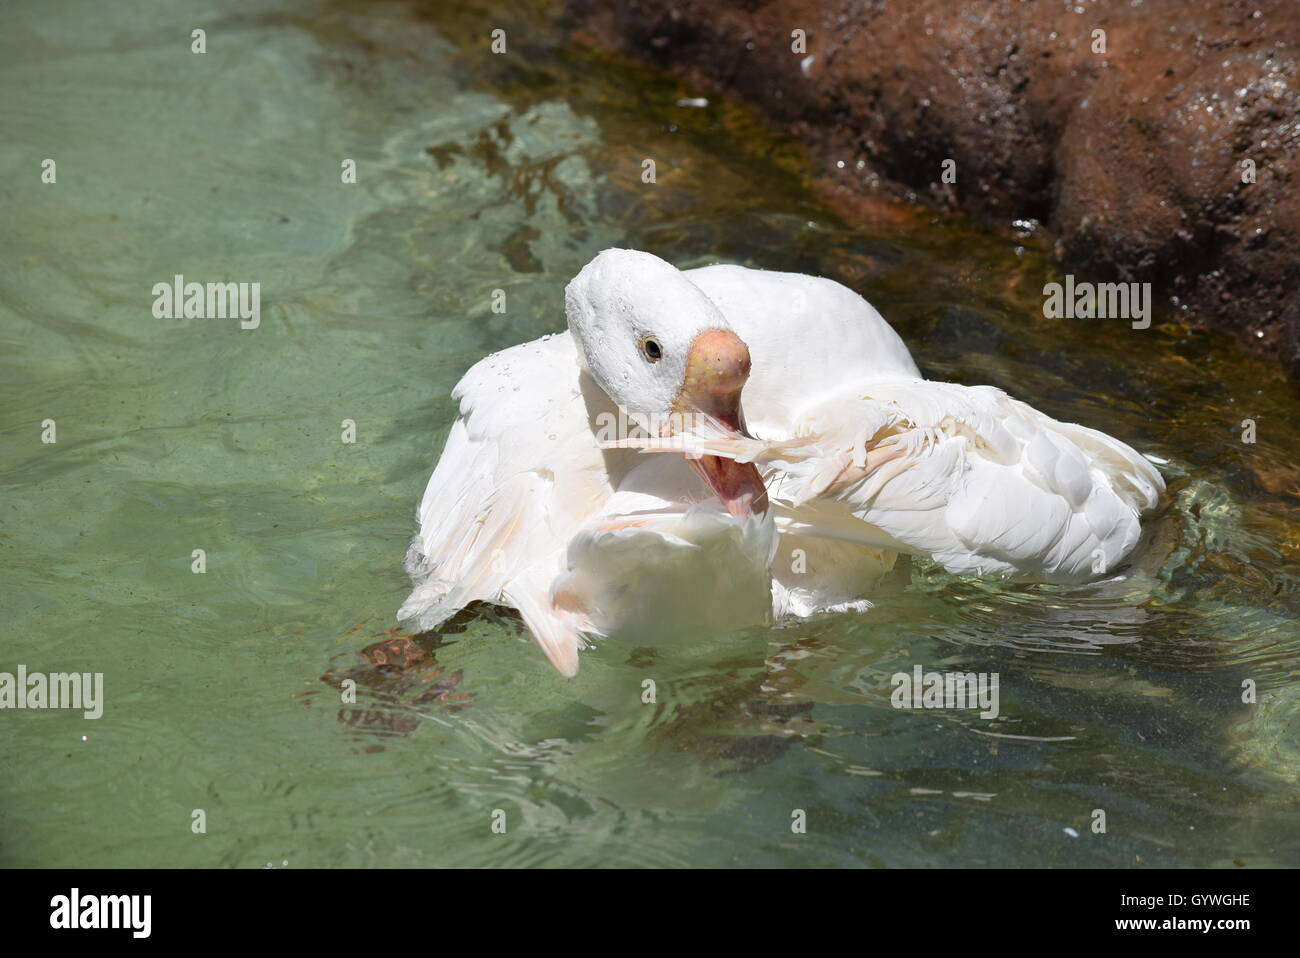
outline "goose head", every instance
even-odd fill
[[[747,436],[740,399],[751,366],[748,348],[714,304],[676,268],[649,253],[608,248],[588,263],[566,287],[566,311],[569,328],[588,373],[631,420],[652,436],[667,436],[700,428],[732,438]],[[687,456],[687,462],[710,487],[731,514],[742,519],[768,513],[768,498],[756,466],[713,455]]]

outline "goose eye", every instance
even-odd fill
[[[653,338],[647,337],[641,341],[641,349],[647,360],[653,363],[659,361],[662,357],[662,351],[659,343]]]

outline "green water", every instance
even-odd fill
[[[590,865],[1300,865],[1296,559],[1300,554],[1300,407],[1272,367],[1165,318],[1144,332],[1118,322],[1044,320],[1039,292],[1049,275],[1040,243],[881,204],[871,228],[851,229],[825,205],[855,168],[819,170],[738,105],[676,106],[701,92],[571,41],[553,15],[529,5],[333,2],[95,2],[7,2],[0,10],[0,451],[0,670],[103,672],[103,718],[53,710],[0,712],[0,864],[77,866]],[[686,267],[720,260],[832,275],[864,293],[898,327],[930,377],[1001,386],[1056,416],[1102,428],[1169,462],[1170,494],[1124,581],[1068,588],[958,580],[922,563],[883,587],[871,612],[645,650],[606,641],[571,682],[556,676],[512,617],[487,609],[420,643],[430,657],[407,669],[369,664],[358,652],[382,638],[408,588],[400,568],[419,497],[455,411],[447,395],[464,370],[487,352],[562,328],[562,285],[601,247],[643,247]],[[889,676],[915,666],[1001,673],[1002,717],[892,709]],[[262,321],[154,318],[152,287],[180,273],[190,280],[260,282]],[[487,51],[492,28],[507,30],[507,54]],[[340,704],[344,679],[357,681],[357,705]],[[190,52],[192,29],[206,29],[207,53]],[[641,183],[642,159],[656,159],[657,183]],[[1241,442],[1242,419],[1257,421],[1258,443]],[[657,681],[658,703],[640,701],[645,678]],[[43,159],[57,161],[56,183],[41,183]],[[356,160],[357,183],[341,183],[343,160]],[[190,571],[194,549],[206,550],[207,573]],[[58,442],[41,443],[42,421],[53,419]],[[1241,702],[1244,679],[1257,684],[1258,703]],[[807,813],[807,833],[791,832],[793,810]],[[1092,833],[1093,809],[1106,811],[1106,833]],[[507,313],[490,310],[495,289],[506,291]],[[343,420],[356,422],[356,443],[341,442]]]

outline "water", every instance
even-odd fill
[[[1040,242],[878,203],[871,227],[850,229],[824,204],[846,171],[813,170],[802,153],[736,104],[675,105],[703,92],[574,42],[533,5],[328,2],[81,2],[8,4],[0,12],[0,196],[8,228],[0,236],[2,669],[103,671],[107,701],[102,719],[55,711],[3,712],[0,861],[3,865],[304,867],[338,865],[1298,865],[1296,561],[1300,551],[1297,401],[1272,367],[1162,316],[1145,332],[1118,323],[1044,320],[1039,292],[1050,275]],[[1167,460],[1170,493],[1125,581],[1069,588],[958,580],[923,562],[884,587],[872,612],[646,650],[606,643],[570,682],[556,676],[507,613],[468,615],[410,666],[375,666],[357,654],[388,631],[407,588],[400,567],[418,499],[455,411],[447,395],[463,370],[485,353],[562,327],[562,285],[595,252],[612,243],[645,248],[686,267],[720,260],[833,275],[864,292],[901,331],[930,377],[1000,385],[1057,417],[1097,426]],[[1002,717],[893,710],[888,677],[914,666],[1002,673]],[[237,320],[153,318],[151,287],[180,273],[190,280],[261,282],[261,327],[242,331]],[[505,28],[509,53],[489,54],[488,34]],[[658,681],[658,704],[641,704],[642,679]],[[1242,419],[1258,422],[1258,444],[1240,442]],[[358,682],[357,705],[339,704],[344,680]],[[207,30],[207,54],[189,52],[194,28]],[[657,159],[657,183],[641,183],[642,159]],[[44,158],[57,160],[57,183],[39,182]],[[39,442],[44,419],[56,420],[57,444]],[[191,573],[192,550],[206,550],[207,574]],[[1244,679],[1257,683],[1258,704],[1241,703]],[[791,833],[793,810],[807,812],[807,834]],[[1093,809],[1106,811],[1106,834],[1092,833]],[[357,162],[357,183],[340,183],[347,158]],[[507,313],[490,311],[495,289],[506,291]]]

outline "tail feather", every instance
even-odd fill
[[[587,624],[583,617],[556,607],[552,602],[547,589],[525,580],[511,583],[504,591],[505,599],[519,611],[526,626],[552,665],[566,678],[573,678],[579,671],[579,651],[587,646],[583,633]]]
[[[426,632],[439,626],[468,603],[463,600],[464,591],[452,583],[434,577],[417,584],[397,612],[396,619],[414,633]]]

